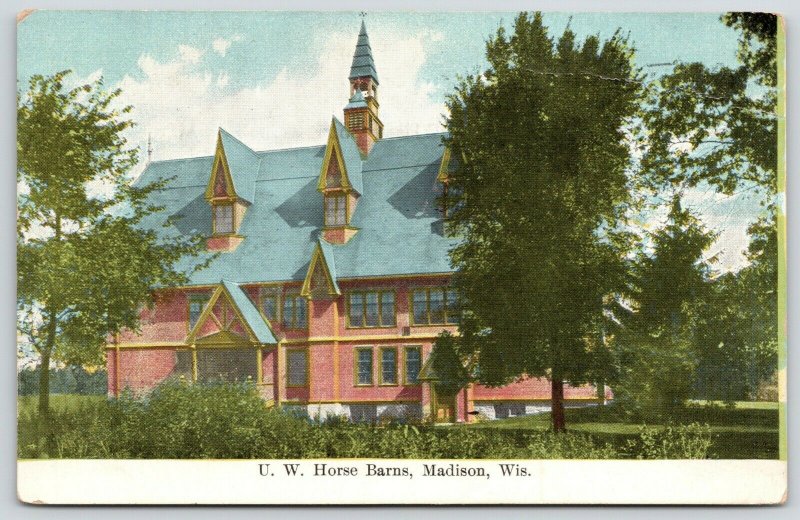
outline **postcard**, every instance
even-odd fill
[[[689,13],[33,11],[18,14],[17,178],[18,498],[35,504],[777,504],[786,499],[785,39],[781,16],[758,12]]]

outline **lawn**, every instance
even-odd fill
[[[710,425],[713,442],[709,456],[720,459],[778,459],[779,439],[778,402],[737,402],[732,408],[719,402],[692,401],[686,409],[673,421],[677,424],[687,424],[695,422]],[[599,443],[607,443],[618,448],[624,446],[627,440],[632,439],[638,434],[641,424],[622,418],[612,406],[573,408],[566,410],[567,430],[589,434]],[[532,430],[548,430],[551,418],[549,413],[481,422],[468,428],[514,430],[521,432]],[[664,428],[664,424],[646,426],[650,428]]]

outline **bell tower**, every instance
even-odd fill
[[[378,116],[379,104],[377,98],[377,91],[379,83],[365,24],[363,20],[361,26],[349,76],[350,86],[350,99],[344,110],[345,126],[354,137],[362,154],[367,156],[375,141],[382,138],[383,130],[383,125]]]

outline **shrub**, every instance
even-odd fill
[[[710,429],[708,425],[701,425],[697,423],[675,426],[669,425],[662,429],[652,428],[641,426],[639,431],[638,440],[628,441],[627,450],[633,457],[640,459],[708,459],[708,452],[712,444]]]

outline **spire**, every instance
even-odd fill
[[[379,84],[378,77],[364,20],[362,22],[352,63],[349,78],[350,80],[369,77],[377,84]]]

